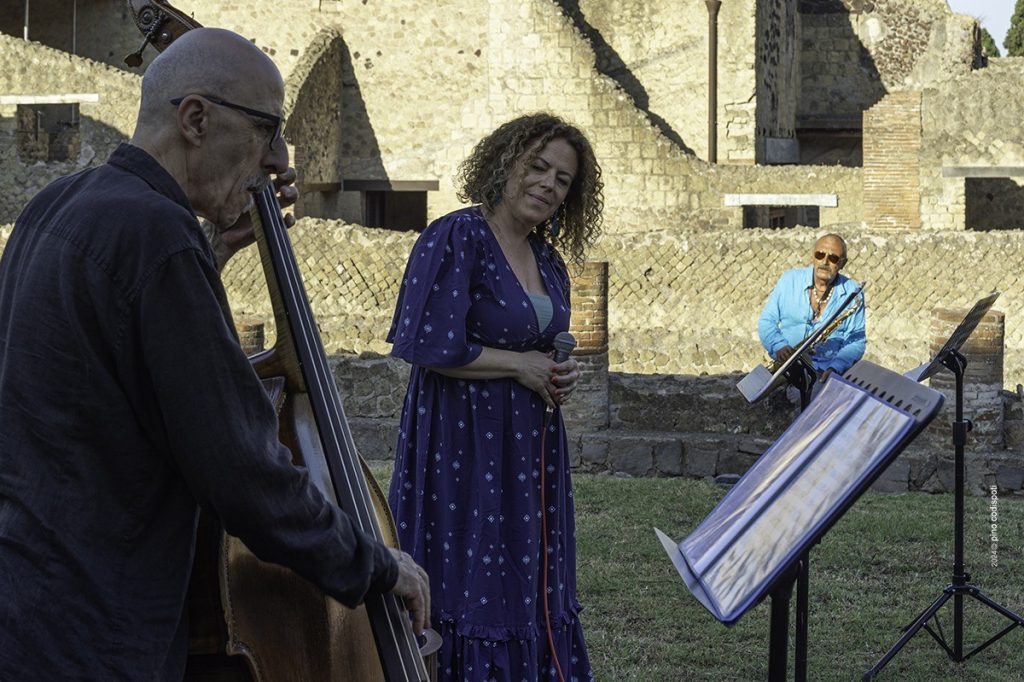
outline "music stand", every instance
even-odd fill
[[[736,385],[749,403],[757,402],[787,382],[799,391],[801,412],[808,407],[817,377],[816,372],[808,359],[811,349],[823,333],[863,291],[868,282],[864,282],[848,295],[833,313],[812,333],[801,342],[790,357],[773,373],[761,365],[757,366]],[[797,594],[795,610],[796,623],[795,646],[795,682],[806,682],[809,576],[809,552],[800,558],[795,575]],[[788,628],[788,597],[783,598],[780,592],[780,598],[772,601],[772,621],[781,625],[772,632],[786,632]],[[784,588],[791,591],[792,581]]]
[[[728,627],[736,623],[743,614],[770,594],[772,601],[769,665],[769,681],[780,682],[786,678],[788,637],[788,602],[800,559],[820,539],[895,458],[931,420],[944,400],[941,393],[866,361],[861,361],[842,377],[832,376],[817,397],[742,477],[691,534],[677,544],[661,531],[655,530],[684,583],[703,606]]]
[[[964,505],[965,465],[964,450],[967,434],[972,428],[972,423],[963,417],[963,376],[968,362],[959,350],[1001,293],[996,291],[978,301],[931,360],[904,375],[916,381],[921,381],[933,375],[943,366],[955,375],[955,419],[952,425],[955,458],[954,563],[951,583],[943,590],[942,594],[913,621],[902,629],[904,634],[889,650],[861,679],[868,680],[876,675],[921,628],[925,629],[954,662],[962,662],[984,649],[1018,626],[1024,627],[1024,618],[991,599],[976,586],[970,583],[970,574],[966,573],[964,565]],[[1012,623],[965,655],[963,644],[963,599],[966,594],[1006,617]],[[953,614],[953,642],[951,648],[936,616],[938,610],[952,597],[954,601]],[[938,633],[927,624],[932,617],[936,617]]]

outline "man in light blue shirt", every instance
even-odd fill
[[[848,260],[846,242],[839,235],[829,234],[818,239],[812,251],[812,266],[788,270],[780,278],[767,301],[758,322],[759,337],[765,349],[772,358],[782,362],[788,359],[803,339],[827,320],[848,295],[858,287],[858,283],[839,273]],[[861,304],[853,314],[846,317],[824,342],[818,344],[808,359],[822,382],[833,372],[844,373],[863,356],[866,344],[865,327],[865,313],[862,293]]]

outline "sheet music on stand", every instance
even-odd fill
[[[753,403],[760,400],[787,382],[786,373],[798,362],[807,363],[807,353],[821,335],[834,321],[862,293],[868,282],[863,282],[852,292],[848,295],[838,307],[813,333],[809,334],[786,361],[772,374],[764,365],[758,365],[737,384],[737,388],[748,402]]]
[[[701,604],[726,625],[734,625],[744,613],[768,595],[775,583],[803,553],[816,543],[893,460],[933,418],[944,400],[941,393],[863,360],[842,377],[831,376],[815,399],[797,418],[780,438],[764,453],[691,534],[677,543],[659,530],[655,530],[686,585]]]
[[[974,331],[984,316],[989,311],[1001,292],[995,291],[978,300],[962,321],[952,333],[940,350],[927,362],[907,372],[904,376],[919,382],[929,378],[937,372],[942,366],[942,360],[948,353],[958,351]]]

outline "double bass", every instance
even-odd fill
[[[421,647],[412,630],[410,619],[402,601],[392,594],[369,595],[356,610],[347,609],[286,568],[258,560],[241,541],[224,533],[214,518],[201,518],[187,605],[190,625],[187,679],[215,682],[345,681],[426,682],[433,679],[433,657],[441,638],[429,630]],[[253,223],[272,303],[277,331],[276,345],[250,359],[279,410],[280,440],[292,450],[294,464],[304,467],[324,496],[352,517],[358,527],[381,542],[397,548],[397,533],[384,495],[356,449],[306,293],[272,183],[255,196]],[[128,0],[129,9],[145,39],[138,51],[124,59],[131,66],[139,66],[147,44],[161,51],[183,33],[200,25],[163,0]]]

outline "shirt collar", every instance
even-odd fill
[[[195,214],[187,197],[178,183],[160,163],[144,150],[128,143],[120,143],[108,159],[108,163],[133,173],[140,177],[156,191]]]

